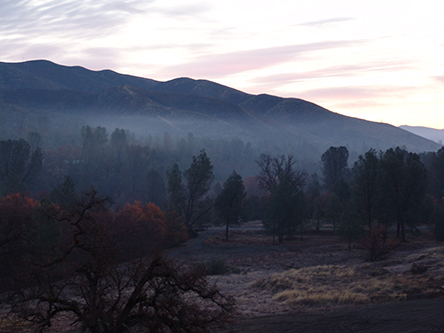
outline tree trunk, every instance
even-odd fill
[[[229,217],[227,217],[226,224],[226,241],[228,241],[229,237]]]

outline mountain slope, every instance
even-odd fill
[[[437,129],[425,127],[416,126],[410,126],[404,125],[399,127],[400,128],[420,136],[438,143],[442,145],[444,141],[444,129]]]
[[[114,119],[111,126],[129,128],[141,134],[171,132],[179,135],[192,132],[196,135],[203,135],[213,137],[236,137],[253,142],[267,142],[272,146],[287,147],[313,147],[307,149],[322,151],[332,145],[345,145],[360,154],[370,148],[381,149],[396,146],[405,146],[408,150],[418,151],[437,150],[440,146],[436,143],[390,125],[348,117],[332,112],[313,103],[295,98],[283,98],[265,94],[253,95],[206,80],[195,80],[188,78],[180,78],[165,82],[120,74],[109,70],[93,71],[80,67],[61,66],[48,61],[37,60],[21,63],[0,63],[0,112],[11,113],[21,110],[30,114],[50,112],[52,118],[61,113],[73,115],[78,114],[84,117],[96,117],[96,122],[100,125],[105,125],[108,118]]]

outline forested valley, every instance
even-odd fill
[[[105,127],[84,125],[71,141],[44,143],[45,133],[29,132],[22,138],[0,140],[0,281],[3,303],[12,306],[13,312],[44,329],[49,327],[60,314],[69,313],[81,328],[93,332],[123,332],[142,327],[150,331],[202,331],[225,324],[235,311],[234,300],[222,294],[206,278],[207,272],[201,266],[179,267],[161,255],[164,250],[178,246],[211,226],[224,226],[225,240],[229,242],[231,229],[247,221],[260,220],[273,246],[327,228],[348,242],[349,249],[356,240],[368,248],[368,261],[378,260],[398,244],[419,231],[418,226],[429,226],[438,240],[444,240],[444,147],[435,152],[413,153],[397,146],[380,152],[370,148],[365,154],[351,157],[345,146],[331,147],[319,156],[317,163],[307,163],[275,147],[259,148],[237,138],[221,139],[197,137],[190,133],[185,137],[173,137],[166,131],[163,136],[138,138],[128,130],[117,128],[109,132]]]

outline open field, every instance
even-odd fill
[[[297,329],[303,331],[322,331],[328,327],[335,327],[335,320],[342,327],[331,331],[380,331],[378,327],[390,323],[390,332],[398,326],[400,332],[412,328],[411,332],[427,332],[444,325],[444,244],[435,242],[426,231],[420,236],[410,237],[407,242],[399,245],[382,260],[372,263],[366,261],[366,250],[358,245],[349,252],[346,243],[330,233],[305,235],[302,241],[298,238],[287,240],[282,244],[273,247],[271,237],[263,234],[257,224],[249,223],[243,227],[230,230],[230,241],[225,241],[223,230],[211,230],[206,232],[206,236],[189,242],[189,251],[182,249],[173,258],[188,264],[205,263],[209,265],[216,260],[223,261],[230,274],[212,276],[223,292],[236,298],[238,309],[238,323],[230,329],[235,332],[256,331],[263,327],[262,332]],[[419,330],[415,330],[414,324],[405,326],[410,320],[415,321]],[[319,326],[319,318],[327,321],[323,327]],[[395,322],[404,315],[406,322]],[[347,329],[348,317],[354,318]],[[390,312],[395,311],[392,322]],[[361,321],[368,322],[367,327]],[[383,322],[378,324],[378,317]]]
[[[235,298],[238,310],[234,323],[222,332],[404,332],[444,332],[444,244],[434,241],[428,231],[419,236],[409,236],[408,242],[400,244],[381,261],[371,263],[366,260],[366,250],[358,244],[348,251],[348,244],[329,232],[306,234],[303,240],[299,238],[285,240],[283,244],[273,246],[271,237],[262,233],[260,223],[250,222],[241,227],[230,230],[230,241],[225,241],[224,228],[209,229],[183,246],[169,251],[167,257],[184,265],[205,265],[221,275],[211,275],[210,279],[218,285],[222,292]],[[11,322],[3,321],[0,325],[0,332],[31,332],[31,328],[14,329]],[[48,332],[72,332],[74,328],[62,322],[58,322]]]

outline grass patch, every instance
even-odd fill
[[[31,324],[19,319],[10,317],[6,317],[8,318],[1,318],[0,321],[0,333],[14,333],[31,332],[33,327]]]
[[[373,267],[366,265],[357,267],[353,267],[329,265],[323,265],[291,270],[281,273],[275,273],[266,278],[260,279],[249,287],[260,290],[270,290],[275,294],[273,299],[277,301],[284,301],[291,305],[308,305],[341,304],[357,304],[383,302],[394,300],[403,300],[407,298],[405,282],[400,278],[392,275],[388,272],[380,268]]]

